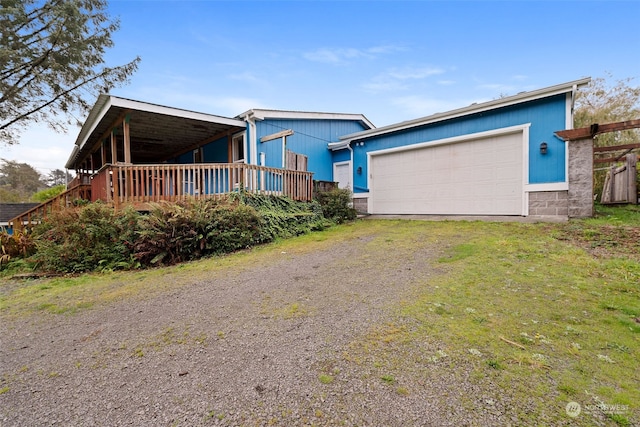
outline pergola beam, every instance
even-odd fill
[[[614,146],[596,147],[593,148],[594,153],[606,152],[610,152],[623,150],[640,148],[640,143],[635,143],[637,144],[627,144]]]
[[[604,125],[594,124],[590,126],[576,129],[572,129],[555,132],[556,135],[565,141],[569,141],[583,139],[592,138],[598,134],[640,128],[640,119],[605,124]]]

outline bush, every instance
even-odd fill
[[[57,196],[65,191],[66,191],[66,185],[62,184],[42,190],[32,195],[31,199],[36,202],[44,202]]]
[[[99,203],[94,203],[81,207],[71,208],[53,213],[33,229],[33,236],[37,250],[33,258],[40,269],[61,272],[79,272],[110,269],[129,269],[135,264],[131,252],[136,234],[139,214],[133,209],[117,211],[110,207]]]
[[[332,224],[324,218],[321,208],[317,201],[307,202],[295,201],[287,197],[240,192],[231,194],[230,197],[252,207],[259,213],[263,220],[263,226],[259,242],[268,242],[278,238],[287,238],[326,228]]]
[[[353,208],[352,197],[352,193],[347,189],[341,189],[337,188],[326,192],[319,192],[316,197],[321,206],[323,214],[325,217],[339,224],[340,223],[353,220],[357,218],[357,211]]]
[[[142,217],[139,224],[140,228],[133,255],[144,265],[161,264],[171,264],[194,259],[207,255],[225,253],[248,247],[260,242],[262,220],[254,209],[225,198],[196,200],[178,203],[169,203],[157,204],[149,214]]]
[[[19,231],[14,232],[14,234],[9,234],[5,231],[0,231],[0,269],[4,268],[9,262],[18,258],[25,258],[33,254],[36,248],[33,240],[27,232]]]
[[[250,194],[241,191],[218,199],[189,200],[184,202],[156,204],[146,215],[139,214],[131,208],[117,212],[107,205],[94,203],[53,213],[34,229],[34,240],[37,253],[31,258],[41,269],[60,272],[77,272],[120,269],[163,264],[173,264],[215,254],[227,253],[276,239],[289,237],[328,227],[332,223],[324,217],[320,204],[316,200],[310,203],[294,201],[286,197]]]

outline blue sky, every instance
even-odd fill
[[[120,17],[121,29],[114,35],[115,47],[107,53],[107,62],[117,66],[141,55],[142,64],[129,85],[113,90],[113,95],[180,108],[231,117],[252,108],[352,113],[362,113],[378,127],[530,90],[550,86],[588,76],[604,77],[610,72],[614,79],[636,77],[635,84],[640,84],[640,60],[636,54],[640,41],[640,2],[632,1],[445,1],[138,1],[110,0],[110,14]],[[44,173],[53,168],[63,168],[80,129],[71,127],[68,134],[54,134],[46,128],[35,127],[24,133],[18,146],[0,148],[0,157],[29,163]]]

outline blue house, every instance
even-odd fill
[[[328,146],[334,153],[334,179],[344,187],[352,189],[358,210],[379,214],[507,215],[534,216],[591,216],[588,212],[570,212],[570,161],[573,157],[573,170],[581,173],[590,168],[592,155],[581,153],[580,159],[555,132],[573,127],[573,108],[576,91],[591,80],[587,78],[550,87],[417,119],[346,135]],[[585,183],[581,182],[578,191],[583,192]]]
[[[271,194],[283,194],[303,201],[312,198],[312,180],[332,181],[353,192],[355,206],[362,212],[380,214],[499,215],[550,217],[589,216],[592,152],[588,142],[565,142],[554,133],[573,127],[573,106],[577,90],[591,80],[587,78],[378,128],[362,114],[323,113],[252,109],[232,118],[200,113],[106,95],[100,95],[81,130],[66,167],[77,171],[77,180],[70,187],[84,186],[90,190],[92,200],[104,200],[115,204],[130,203],[138,205],[161,200],[172,201],[187,197],[207,197],[240,189]]]

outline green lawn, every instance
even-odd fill
[[[403,349],[428,342],[438,350],[425,359],[454,370],[470,372],[469,379],[480,385],[496,385],[505,392],[500,398],[517,411],[517,425],[552,425],[565,424],[590,426],[599,423],[624,426],[640,424],[640,256],[637,237],[640,212],[632,208],[616,212],[607,208],[606,215],[615,215],[616,221],[598,218],[561,224],[506,224],[467,222],[396,224],[402,230],[394,239],[397,243],[414,239],[436,239],[453,244],[437,262],[446,272],[417,284],[415,296],[398,308],[395,323],[376,328],[356,345],[349,356],[356,360],[370,360],[382,376],[408,373],[420,383],[428,383],[431,375],[403,358]],[[579,402],[583,413],[574,419],[567,415],[566,406],[571,402]]]

